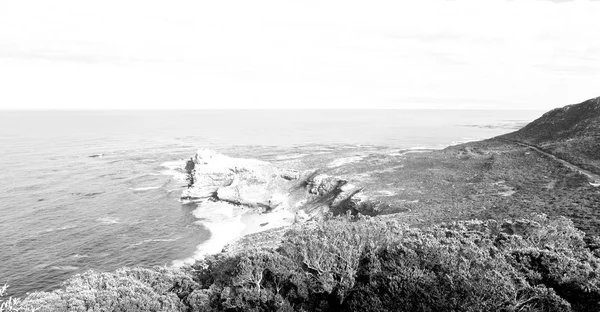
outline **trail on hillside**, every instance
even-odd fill
[[[537,146],[522,142],[518,141],[506,140],[505,141],[509,142],[525,147],[529,148],[541,154],[545,155],[569,168],[582,174],[586,176],[591,180],[590,184],[594,186],[600,186],[600,175],[595,174],[578,166],[560,158],[554,155],[544,151],[537,147]]]

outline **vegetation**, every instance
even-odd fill
[[[518,312],[547,311],[600,311],[600,237],[600,194],[586,177],[541,154],[513,142],[527,142],[592,171],[600,174],[600,102],[599,98],[549,112],[520,131],[494,139],[460,145],[429,153],[372,153],[351,164],[329,168],[330,159],[322,155],[304,157],[305,166],[327,168],[326,175],[348,177],[348,183],[360,184],[369,201],[344,200],[336,204],[316,201],[315,207],[329,206],[330,212],[342,214],[346,211],[379,217],[346,216],[259,234],[267,243],[244,238],[245,243],[227,252],[209,256],[188,268],[124,268],[111,273],[90,271],[73,277],[57,291],[32,293],[22,300],[12,299],[0,300],[0,312],[35,311],[424,311],[495,311]],[[341,180],[331,179],[330,187],[312,192],[330,200],[339,194]],[[5,285],[0,290],[0,299],[6,289]]]
[[[21,306],[21,300],[17,298],[14,298],[10,297],[5,300],[1,298],[5,295],[8,285],[3,285],[5,286],[0,287],[0,312],[16,312],[23,311],[22,307]]]
[[[26,297],[23,303],[23,307],[28,310],[37,309],[37,311],[180,311],[186,310],[183,299],[192,288],[196,285],[188,271],[161,267],[153,269],[131,268],[123,268],[111,273],[102,273],[90,271],[82,274],[76,275],[65,283],[62,289],[51,292],[39,292],[33,293]]]
[[[536,215],[531,218],[511,221],[468,221],[448,223],[420,228],[409,227],[396,221],[387,221],[370,217],[338,218],[288,231],[278,248],[255,248],[232,254],[223,253],[210,256],[187,269],[122,269],[112,273],[88,272],[74,277],[64,284],[63,289],[48,293],[32,293],[24,300],[23,307],[43,311],[600,311],[600,261],[597,242],[584,240],[585,234],[573,226],[572,222],[565,218],[549,219],[543,215]]]
[[[570,105],[550,111],[518,131],[502,136],[503,138],[525,142],[539,146],[548,152],[595,173],[600,175],[600,140],[598,140],[600,132],[600,98],[596,98],[574,105]]]

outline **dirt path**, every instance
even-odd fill
[[[525,147],[532,149],[539,153],[547,156],[551,158],[569,168],[582,174],[586,176],[591,180],[590,184],[597,187],[600,186],[600,176],[562,159],[559,158],[554,155],[544,151],[533,145],[521,142],[515,141],[506,141]]]

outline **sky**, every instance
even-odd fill
[[[499,0],[149,0],[0,0],[0,109],[163,109],[312,108],[507,109],[548,109],[581,102],[600,95],[600,1]]]

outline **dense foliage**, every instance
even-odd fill
[[[60,290],[50,293],[33,293],[23,301],[28,308],[36,307],[43,311],[563,311],[600,311],[600,261],[597,243],[583,240],[585,235],[564,218],[550,220],[543,216],[535,216],[528,220],[505,221],[470,221],[445,224],[419,229],[406,227],[398,222],[367,218],[352,219],[340,218],[289,231],[277,249],[254,249],[235,254],[219,254],[208,257],[185,270],[167,269],[123,269],[113,273],[87,273],[74,277]]]
[[[163,268],[154,269],[130,268],[123,268],[111,273],[102,273],[90,271],[82,274],[76,275],[65,283],[62,289],[52,292],[39,292],[31,294],[25,299],[23,306],[28,309],[37,309],[37,311],[152,311],[183,311],[187,308],[181,299],[196,285],[189,273],[183,270]]]
[[[16,312],[21,311],[23,310],[21,306],[21,300],[17,298],[14,298],[10,297],[6,299],[1,298],[6,295],[5,294],[8,287],[8,285],[3,285],[0,289],[0,312]]]

